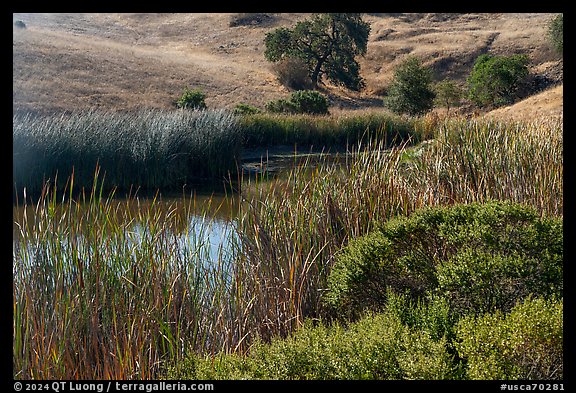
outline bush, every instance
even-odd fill
[[[191,109],[196,109],[203,110],[207,108],[205,101],[206,95],[202,91],[198,89],[194,90],[188,89],[190,88],[185,88],[184,92],[181,96],[176,103],[178,108]]]
[[[261,110],[257,107],[242,103],[239,103],[234,109],[234,114],[239,115],[251,115],[259,113],[261,113]]]
[[[306,90],[302,91],[297,91],[291,94],[291,101],[295,104],[298,109],[299,113],[318,114],[328,114],[328,103],[326,97],[322,94],[318,92],[310,90]]]
[[[432,73],[430,69],[423,66],[421,60],[414,56],[410,56],[395,69],[393,81],[384,100],[384,104],[392,111],[396,113],[415,115],[419,115],[430,111],[433,107],[433,102],[435,94],[431,87],[432,79]]]
[[[284,99],[280,99],[268,102],[265,106],[265,108],[268,112],[275,113],[285,113],[290,114],[299,113],[296,105],[292,101]]]
[[[469,97],[473,102],[482,107],[499,106],[511,104],[517,97],[517,92],[521,81],[528,76],[528,57],[524,55],[500,56],[495,56],[484,54],[477,58],[473,68],[467,80],[469,88]]]
[[[171,370],[168,379],[281,379],[285,380],[308,379],[443,379],[451,378],[454,367],[451,355],[447,352],[445,339],[434,340],[425,332],[413,330],[402,324],[400,320],[392,314],[385,313],[372,316],[367,316],[345,328],[337,324],[330,326],[320,324],[315,326],[309,321],[292,335],[284,339],[276,338],[269,344],[258,341],[252,346],[248,355],[220,354],[213,358],[194,355]]]
[[[562,267],[563,255],[562,222],[558,219],[540,219],[532,208],[509,202],[493,202],[485,204],[474,204],[424,209],[416,212],[411,216],[391,220],[365,236],[352,240],[337,256],[328,279],[328,292],[324,299],[339,315],[355,317],[365,309],[382,310],[390,290],[397,293],[407,291],[414,300],[435,293],[446,298],[452,306],[463,312],[474,311],[476,306],[482,310],[507,309],[518,300],[532,293],[548,296],[562,293]]]
[[[19,28],[23,29],[26,28],[26,24],[22,21],[20,20],[18,20],[14,22],[14,25]]]
[[[548,35],[551,41],[554,48],[559,54],[563,54],[563,14],[559,14],[550,21],[548,28]]]
[[[273,70],[276,74],[280,83],[285,87],[296,90],[304,90],[312,88],[312,83],[308,73],[308,69],[306,64],[302,59],[291,57],[287,57],[273,65]]]
[[[563,307],[562,300],[527,299],[513,308],[509,314],[498,312],[481,316],[463,318],[458,324],[458,354],[467,361],[467,374],[470,379],[543,379],[563,379]]]
[[[289,100],[281,99],[269,102],[266,106],[267,110],[274,113],[296,113],[319,114],[328,114],[328,102],[325,96],[318,92],[310,90],[306,90],[302,91],[297,91],[292,93]]]

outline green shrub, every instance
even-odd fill
[[[353,240],[338,254],[328,279],[328,291],[325,302],[341,315],[353,316],[365,309],[382,310],[390,289],[395,292],[408,291],[414,299],[434,293],[447,297],[452,307],[465,311],[479,307],[483,310],[506,309],[531,292],[547,296],[562,293],[562,267],[563,255],[562,222],[558,219],[540,219],[532,208],[511,202],[493,202],[433,208],[417,211],[410,216],[390,220],[368,235]],[[511,286],[504,288],[494,288],[491,286]]]
[[[269,102],[266,106],[267,110],[274,113],[296,113],[319,114],[328,114],[328,102],[325,96],[318,92],[310,90],[305,90],[301,91],[297,91],[292,93],[289,100],[281,99]]]
[[[386,301],[385,310],[400,319],[402,323],[413,329],[426,332],[433,340],[437,341],[444,337],[451,341],[455,336],[455,326],[459,317],[454,311],[447,300],[440,296],[432,295],[424,299],[412,299],[408,293],[395,293],[389,289]]]
[[[435,94],[432,88],[432,71],[428,68],[422,65],[422,61],[418,58],[413,56],[409,56],[394,70],[394,78],[386,96],[384,100],[385,106],[395,113],[414,115],[424,114],[433,108]]]
[[[487,54],[483,54],[476,59],[474,66],[467,80],[469,91],[468,97],[479,106],[483,107],[500,106],[510,104],[517,98],[517,92],[521,81],[529,75],[528,64],[529,60],[527,55],[495,56]]]
[[[205,101],[206,96],[205,93],[198,89],[192,90],[188,88],[185,88],[184,92],[181,96],[176,103],[178,108],[191,109],[196,109],[203,110],[207,108]]]
[[[297,91],[292,93],[290,100],[297,106],[299,113],[320,114],[328,114],[328,102],[325,96],[318,92],[310,90],[305,90],[301,91]]]
[[[551,41],[554,48],[559,54],[563,54],[563,14],[559,14],[551,20],[548,27],[548,36]]]
[[[234,114],[239,115],[250,115],[254,114],[261,113],[261,110],[257,107],[242,103],[239,103],[234,109]]]
[[[447,352],[446,339],[434,340],[426,332],[414,330],[402,324],[395,315],[385,314],[366,316],[357,322],[346,327],[336,324],[329,326],[319,324],[315,326],[309,321],[292,335],[284,339],[275,338],[268,344],[258,341],[252,345],[249,354],[242,356],[231,354],[219,354],[213,358],[194,355],[169,371],[168,378],[187,379],[284,379],[290,380],[303,379],[444,379],[452,377],[454,368],[453,357]]]
[[[292,101],[284,99],[280,99],[268,102],[265,106],[265,108],[268,112],[275,113],[286,113],[288,114],[299,113],[297,106]]]
[[[460,356],[467,360],[467,371],[469,379],[563,379],[563,304],[561,298],[559,301],[527,298],[524,302],[520,303],[513,308],[509,314],[498,312],[481,316],[463,318],[458,325],[458,351]]]

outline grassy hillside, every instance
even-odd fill
[[[280,26],[291,26],[309,14],[263,14],[256,18],[242,20],[239,14],[216,13],[196,14],[13,14],[13,21],[24,21],[26,28],[14,27],[13,44],[13,98],[14,110],[26,109],[46,111],[94,108],[121,110],[148,108],[169,109],[186,86],[203,89],[207,95],[206,104],[212,108],[230,108],[241,102],[262,107],[267,102],[287,95],[288,90],[279,83],[269,63],[264,58],[264,38],[266,33]],[[372,25],[366,57],[360,60],[362,74],[368,83],[364,92],[355,94],[330,86],[325,87],[331,98],[332,108],[351,109],[382,106],[381,98],[391,80],[394,67],[408,54],[421,56],[426,64],[432,67],[437,80],[449,77],[463,82],[478,55],[487,52],[496,54],[527,53],[531,61],[531,70],[543,81],[554,82],[563,76],[557,72],[559,61],[546,38],[547,24],[554,14],[365,14],[363,18]]]

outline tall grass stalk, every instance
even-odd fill
[[[201,216],[191,220],[198,212],[192,199],[184,200],[184,207],[163,209],[156,199],[147,207],[136,208],[140,199],[131,198],[119,203],[112,192],[108,197],[101,197],[102,185],[96,175],[92,191],[78,200],[56,198],[56,189],[46,186],[36,205],[24,205],[24,213],[18,223],[20,234],[14,242],[13,259],[14,324],[13,329],[13,374],[16,379],[156,379],[166,360],[176,361],[187,351],[220,351],[231,338],[223,333],[223,321],[232,319],[230,308],[234,293],[220,293],[229,287],[232,255],[219,252],[215,261],[206,237],[211,221],[207,206]]]

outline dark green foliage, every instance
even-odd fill
[[[563,54],[563,14],[559,14],[551,20],[548,29],[548,35],[551,41],[554,48],[559,54]]]
[[[328,102],[325,96],[318,92],[310,90],[305,90],[303,91],[297,91],[292,93],[289,100],[281,99],[269,102],[266,106],[266,108],[269,112],[276,113],[318,114],[319,115],[328,114]]]
[[[322,324],[315,326],[309,322],[285,339],[276,338],[269,344],[258,341],[251,347],[249,355],[244,356],[219,354],[214,359],[194,355],[180,364],[169,372],[168,378],[175,379],[321,379],[445,379],[453,377],[454,366],[452,356],[447,351],[445,338],[434,340],[426,332],[412,329],[402,323],[398,317],[390,313],[367,316],[346,327],[336,324],[329,326]]]
[[[22,29],[26,28],[26,25],[22,20],[18,20],[14,22],[14,25],[19,28],[23,28]]]
[[[457,346],[459,355],[467,361],[467,376],[471,379],[496,379],[505,380],[520,379],[543,380],[563,378],[563,300],[545,300],[538,298],[528,298],[514,307],[508,315],[498,311],[494,313],[463,318],[457,325]]]
[[[306,90],[302,91],[297,91],[291,94],[291,100],[297,108],[299,113],[318,114],[328,114],[328,102],[325,96],[318,92],[310,90]]]
[[[392,112],[413,115],[419,115],[430,111],[433,107],[435,94],[432,88],[432,73],[430,69],[422,65],[422,62],[418,57],[410,56],[395,69],[393,81],[383,102]]]
[[[259,113],[261,113],[260,109],[254,106],[248,104],[240,103],[234,108],[234,114],[239,115],[251,115]]]
[[[485,204],[473,204],[434,208],[417,211],[411,216],[391,220],[372,233],[350,241],[337,258],[329,277],[329,290],[325,300],[340,315],[356,316],[365,309],[380,310],[384,307],[389,290],[402,293],[406,291],[415,299],[435,294],[445,297],[452,308],[459,312],[509,310],[517,301],[531,294],[549,296],[562,294],[562,268],[563,254],[562,221],[557,219],[540,219],[532,208],[509,202],[493,202]]]
[[[369,24],[363,21],[360,14],[354,13],[327,13],[325,14],[316,14],[309,19],[297,23],[293,29],[282,27],[267,34],[265,38],[266,49],[265,54],[266,59],[272,62],[276,62],[286,58],[297,58],[303,60],[307,66],[313,88],[316,88],[324,74],[332,82],[353,90],[359,90],[364,86],[364,82],[359,73],[360,67],[355,58],[359,55],[365,56],[370,28]]]
[[[203,110],[207,108],[205,101],[206,96],[205,93],[198,89],[192,90],[188,88],[185,88],[184,92],[181,96],[176,103],[178,108]]]
[[[265,106],[265,108],[268,112],[275,113],[282,113],[291,114],[298,113],[298,109],[295,103],[288,99],[280,99],[268,102]]]
[[[495,107],[510,104],[517,98],[517,91],[522,80],[528,76],[528,64],[529,60],[527,55],[495,56],[487,54],[483,54],[477,58],[473,68],[467,80],[469,91],[468,97],[479,106],[484,107]]]

